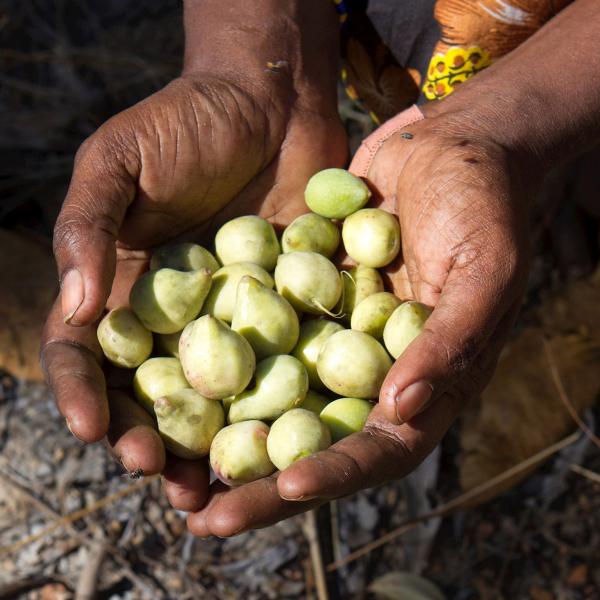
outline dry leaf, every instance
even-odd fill
[[[408,572],[394,571],[380,577],[373,581],[369,586],[368,590],[379,598],[393,600],[445,600],[445,596],[434,583],[418,575]]]

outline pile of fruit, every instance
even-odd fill
[[[310,213],[298,217],[284,231],[280,242],[271,223],[257,216],[241,216],[221,226],[214,239],[214,254],[197,244],[184,243],[162,248],[154,253],[149,270],[132,287],[129,306],[111,310],[98,325],[98,338],[107,360],[120,368],[135,369],[134,397],[154,418],[168,451],[189,460],[209,455],[215,475],[228,485],[238,485],[270,475],[352,433],[362,429],[391,364],[422,329],[431,310],[416,302],[403,302],[385,289],[378,269],[394,261],[400,249],[400,232],[397,218],[378,208],[364,208],[371,194],[364,181],[341,169],[326,169],[311,178],[304,194]],[[344,250],[358,265],[340,273],[331,260],[340,243],[340,223]]]

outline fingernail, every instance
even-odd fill
[[[67,427],[69,431],[77,440],[82,441],[74,432],[71,425],[70,421],[67,419],[65,419],[65,422]]]
[[[315,499],[318,497],[315,495],[304,495],[292,497],[288,496],[285,496],[280,493],[280,497],[284,500],[289,501],[301,501],[303,502]]]
[[[63,277],[61,288],[61,300],[64,322],[69,324],[84,301],[84,283],[80,272],[76,269],[72,269]]]
[[[433,387],[429,382],[423,381],[418,381],[406,387],[396,398],[396,413],[399,421],[404,422],[409,420],[424,410],[432,397]]]

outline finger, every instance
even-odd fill
[[[94,442],[104,438],[108,427],[109,413],[104,376],[100,366],[100,352],[94,327],[72,328],[63,323],[59,296],[45,326],[40,359],[47,381],[53,391],[58,408],[66,420],[68,427],[76,437],[85,442]]]
[[[64,321],[77,326],[88,325],[100,316],[110,291],[115,269],[116,253],[115,242],[127,208],[135,193],[135,183],[139,169],[136,151],[131,144],[124,142],[122,132],[117,139],[111,132],[114,126],[106,126],[85,142],[77,153],[73,174],[66,198],[56,223],[54,234],[54,248],[61,284],[62,312]]]
[[[519,309],[522,289],[520,283],[509,292],[491,287],[486,290],[484,285],[477,293],[466,286],[445,288],[438,304],[426,322],[424,331],[415,339],[395,362],[385,379],[379,399],[383,412],[391,422],[400,423],[410,420],[447,391],[454,387],[459,397],[471,397],[481,392],[491,376],[498,356],[509,335]],[[512,294],[517,298],[512,300],[512,305],[505,307]]]
[[[141,406],[123,392],[115,390],[110,390],[108,395],[110,410],[110,424],[107,436],[107,441],[112,454],[121,462],[126,470],[131,473],[141,470],[146,475],[160,473],[164,469],[166,457],[164,445],[155,427],[154,420]]]
[[[244,485],[237,488],[229,488],[220,482],[216,482],[211,485],[211,492],[206,506],[200,511],[188,515],[188,526],[191,532],[201,537],[206,537],[213,535],[220,537],[228,537],[242,533],[250,529],[265,527],[319,505],[322,501],[315,501],[303,503],[292,502],[282,499],[278,493],[276,476],[271,476]]]
[[[168,499],[173,508],[188,512],[199,511],[207,502],[209,491],[209,472],[207,460],[186,460],[167,453],[166,465],[163,474],[163,486]]]

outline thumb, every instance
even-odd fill
[[[88,325],[100,316],[110,292],[116,266],[116,240],[128,206],[134,197],[139,166],[139,161],[133,143],[130,150],[120,137],[118,141],[101,129],[82,145],[76,155],[74,169],[68,192],[54,229],[54,251],[58,266],[61,294],[62,311],[65,322],[77,326]]]
[[[451,394],[459,405],[481,391],[492,373],[496,361],[518,311],[522,287],[513,275],[510,280],[488,277],[481,273],[477,278],[465,277],[461,272],[451,272],[433,311],[425,324],[424,330],[406,349],[398,358],[384,381],[380,396],[380,404],[386,417],[392,422],[406,422],[430,406],[432,402],[444,394]]]

